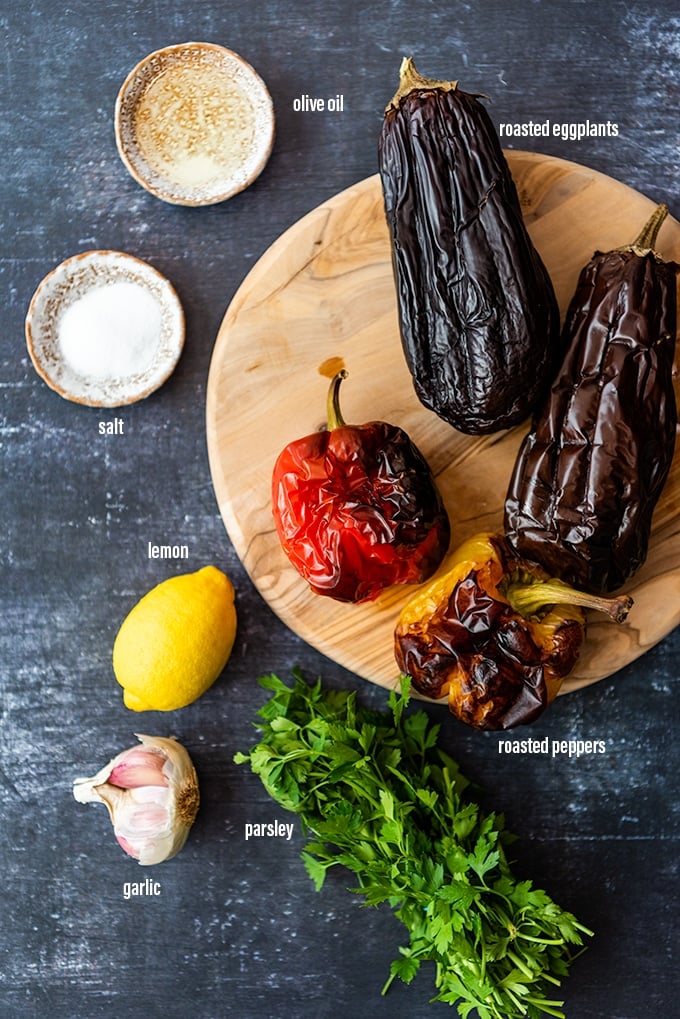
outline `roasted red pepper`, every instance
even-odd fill
[[[272,482],[273,513],[280,542],[291,563],[316,592],[347,603],[371,600],[390,584],[421,583],[436,570],[448,548],[450,533],[448,516],[426,460],[403,430],[380,420],[354,427],[344,423],[339,406],[339,387],[347,373],[343,370],[334,377],[328,393],[328,428],[292,442],[280,453],[274,468]]]
[[[516,556],[501,535],[480,534],[464,543],[452,556],[451,567],[417,592],[400,613],[395,632],[395,656],[401,671],[410,676],[416,691],[433,698],[448,695],[449,708],[460,720],[478,729],[507,729],[534,721],[556,697],[562,682],[576,663],[585,635],[584,607],[604,612],[620,623],[625,618],[632,604],[631,598],[604,599],[576,591],[545,573],[540,567]]]

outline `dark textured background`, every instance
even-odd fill
[[[422,71],[491,95],[494,120],[616,121],[621,136],[577,142],[538,139],[523,145],[588,164],[680,210],[678,140],[680,21],[676,2],[415,2],[264,2],[87,0],[0,2],[0,222],[1,252],[0,469],[2,480],[0,827],[2,890],[0,1015],[9,1017],[188,1016],[245,1019],[445,1016],[454,1010],[429,1004],[430,972],[380,998],[379,992],[403,934],[388,910],[362,910],[339,871],[317,895],[298,860],[303,840],[243,842],[244,821],[290,819],[269,802],[255,778],[232,763],[233,752],[252,745],[254,714],[265,697],[255,677],[272,669],[285,676],[295,663],[335,685],[358,686],[364,701],[383,705],[386,694],[344,672],[290,634],[251,587],[228,541],[213,495],[205,445],[204,401],[211,349],[226,307],[248,270],[285,228],[324,199],[376,170],[376,140],[382,108],[394,89],[400,57],[413,52]],[[677,711],[680,632],[676,631],[638,663],[583,692],[561,699],[531,731],[532,736],[607,739],[607,755],[578,761],[498,757],[497,737],[474,734],[436,708],[448,746],[518,835],[515,865],[598,933],[564,988],[569,1019],[637,1019],[674,1014],[680,992],[672,950],[677,940]],[[223,205],[197,210],[166,206],[135,185],[116,155],[112,114],[117,90],[132,65],[153,49],[192,38],[217,42],[239,51],[264,76],[274,98],[279,133],[270,163],[253,187]],[[151,398],[124,411],[125,437],[98,437],[97,421],[117,416],[62,401],[37,378],[26,354],[22,325],[29,300],[40,279],[66,256],[96,247],[122,249],[149,261],[174,281],[185,307],[189,335],[175,376]],[[119,623],[139,596],[180,566],[147,560],[146,541],[189,544],[192,569],[213,561],[229,572],[237,586],[240,632],[228,671],[201,701],[169,716],[127,712],[110,667],[111,645]],[[78,806],[70,795],[73,777],[93,772],[132,741],[134,730],[178,735],[193,756],[201,781],[203,806],[187,846],[175,860],[148,872],[126,857],[114,842],[104,808]],[[298,94],[345,94],[344,115],[294,114],[291,102]],[[162,883],[161,898],[123,901],[122,885],[150,875]]]

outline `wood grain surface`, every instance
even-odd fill
[[[341,392],[346,420],[359,424],[377,418],[402,426],[425,455],[434,472],[452,521],[452,550],[476,532],[501,529],[505,494],[516,451],[528,424],[488,436],[468,436],[456,431],[418,403],[400,346],[395,293],[380,182],[376,174],[330,199],[284,233],[254,267],[227,310],[214,350],[207,391],[207,434],[211,469],[220,510],[232,542],[259,591],[281,619],[308,643],[367,680],[389,688],[399,681],[393,654],[393,627],[400,608],[413,593],[412,586],[393,587],[371,603],[348,605],[315,595],[284,557],[272,520],[270,490],[272,467],[284,444],[323,426],[329,362],[340,361],[350,372]],[[551,273],[563,316],[579,273],[595,249],[608,250],[634,240],[655,206],[648,198],[607,176],[571,162],[541,154],[512,151],[507,154],[532,238]],[[564,693],[607,676],[629,663],[666,635],[680,620],[680,460],[677,456],[656,513],[648,560],[627,588],[636,601],[626,623],[619,626],[591,613],[586,644],[576,668],[561,689]],[[667,219],[657,245],[665,257],[680,259],[680,223]]]

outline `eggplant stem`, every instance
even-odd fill
[[[668,214],[668,206],[662,203],[658,205],[653,213],[632,245],[634,248],[653,249],[661,226]]]
[[[403,57],[400,67],[400,82],[396,93],[386,108],[386,112],[393,108],[397,107],[402,99],[414,90],[422,90],[437,89],[445,91],[455,91],[458,85],[458,81],[449,81],[426,78],[417,71],[412,57]]]
[[[632,252],[642,258],[650,254],[659,261],[664,261],[654,248],[659,231],[669,212],[667,204],[661,203],[656,208],[633,243],[614,249],[614,251],[625,253]]]
[[[576,605],[582,608],[604,613],[616,622],[624,622],[634,601],[630,596],[624,595],[608,599],[577,590],[556,579],[528,583],[514,582],[507,585],[504,593],[512,608],[524,616],[529,617],[550,605]]]
[[[339,392],[342,381],[347,377],[348,373],[346,369],[341,369],[333,378],[329,387],[327,398],[327,427],[329,431],[339,427],[343,427],[345,423],[340,407],[339,398]]]

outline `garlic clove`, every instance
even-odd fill
[[[133,748],[123,755],[121,760],[113,767],[108,779],[110,784],[126,789],[149,786],[168,786],[168,779],[163,770],[166,759],[165,753],[161,750],[155,750],[144,748]]]
[[[197,813],[200,799],[195,769],[185,748],[174,739],[137,735],[142,747],[133,747],[116,756],[92,778],[77,778],[74,783],[73,794],[78,803],[103,802],[107,807],[116,838],[124,851],[144,865],[159,863],[177,854],[185,843]]]
[[[176,854],[184,843],[188,829],[181,829],[181,843],[173,828],[171,814],[167,807],[152,802],[139,804],[131,802],[116,817],[114,828],[115,836],[123,848],[143,864],[152,864],[166,859]]]

